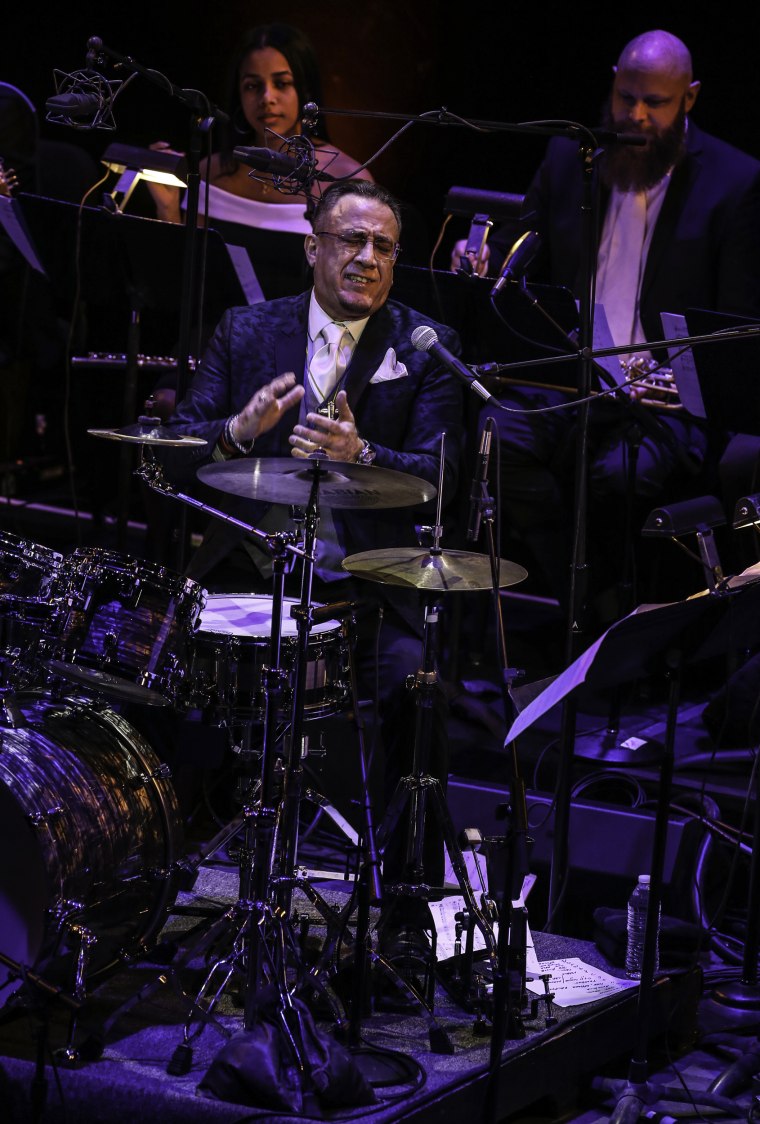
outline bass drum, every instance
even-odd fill
[[[80,991],[129,957],[140,954],[162,928],[178,891],[177,862],[182,844],[181,820],[176,796],[166,770],[140,734],[116,712],[72,698],[56,701],[43,691],[30,691],[13,699],[0,726],[0,842],[3,858],[0,874],[0,952],[65,988]],[[0,964],[0,1001],[20,985],[16,974]],[[83,946],[88,950],[84,970],[77,975],[77,958]]]

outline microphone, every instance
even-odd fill
[[[310,615],[312,624],[317,624],[332,620],[341,620],[356,613],[363,607],[363,603],[359,601],[344,600],[318,606],[311,609]],[[291,618],[302,620],[307,616],[301,605],[293,605],[290,611]]]
[[[101,95],[81,92],[71,92],[50,97],[46,102],[46,109],[49,113],[60,112],[72,117],[80,117],[87,116],[100,108],[102,102]]]
[[[303,132],[307,134],[313,132],[317,127],[319,115],[319,107],[316,102],[311,101],[304,104],[302,108],[302,113],[301,124]]]
[[[494,396],[489,393],[477,380],[473,375],[470,369],[455,356],[439,341],[437,333],[431,326],[421,325],[414,329],[411,335],[411,341],[415,349],[433,354],[449,371],[467,384],[468,388],[475,392],[487,402],[492,401]]]
[[[241,163],[251,168],[256,172],[266,172],[271,174],[276,188],[284,194],[309,193],[315,181],[334,181],[335,177],[329,173],[318,170],[314,146],[305,135],[297,135],[285,141],[282,151],[269,148],[238,146],[233,149],[233,155]]]
[[[123,84],[122,80],[108,80],[95,70],[85,69],[69,73],[55,70],[56,94],[46,100],[46,121],[81,129],[100,129],[112,130],[116,128],[112,113],[112,103]]]
[[[475,542],[479,538],[482,514],[482,502],[487,482],[493,424],[493,417],[488,417],[482,432],[476,470],[472,480],[468,526],[466,536],[468,542]]]
[[[491,298],[495,297],[502,289],[508,280],[519,281],[523,278],[541,246],[541,239],[538,233],[534,231],[526,231],[513,245],[506,258],[499,277],[491,289]]]
[[[289,176],[294,174],[299,166],[299,161],[295,158],[270,148],[238,146],[233,149],[233,155],[241,163],[258,171],[268,172],[274,175]]]

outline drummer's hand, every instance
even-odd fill
[[[258,390],[233,421],[233,438],[242,443],[254,439],[272,429],[280,420],[283,414],[297,404],[305,393],[303,385],[296,385],[296,375],[289,371]]]
[[[340,390],[336,397],[337,418],[331,419],[318,413],[309,413],[306,417],[306,425],[296,425],[289,439],[292,456],[306,458],[321,448],[331,460],[354,462],[365,444],[357,433],[354,416],[348,405],[346,391]]]
[[[466,253],[467,242],[464,239],[456,242],[452,251],[451,262],[450,268],[454,272],[459,272],[461,268],[461,259],[466,256],[469,260],[472,266],[474,273],[481,277],[486,277],[490,255],[490,249],[487,244],[482,246],[479,256],[472,252]]]

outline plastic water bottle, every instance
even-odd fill
[[[638,876],[638,881],[628,901],[627,913],[627,943],[625,965],[626,976],[635,979],[641,978],[647,917],[650,901],[650,875],[643,874]],[[655,951],[654,972],[659,966],[659,919],[658,917],[658,937]]]

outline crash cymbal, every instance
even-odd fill
[[[145,416],[139,418],[136,423],[117,429],[88,429],[88,434],[112,440],[139,444],[173,446],[193,446],[208,445],[207,441],[202,438],[180,434],[166,426],[162,425],[158,418]]]
[[[315,477],[319,475],[319,504],[329,508],[392,508],[419,504],[436,496],[436,488],[425,480],[400,472],[375,466],[323,459],[312,460],[285,458],[252,458],[204,465],[198,471],[198,477],[205,483],[224,492],[251,499],[302,506],[308,505]]]
[[[343,559],[342,567],[358,577],[390,585],[442,592],[462,592],[492,589],[490,562],[486,555],[459,551],[445,550],[435,553],[417,547],[407,548],[389,548],[358,553]],[[500,588],[517,584],[527,577],[527,572],[522,566],[502,559],[500,563]]]

